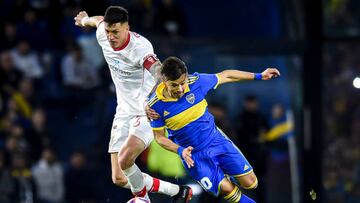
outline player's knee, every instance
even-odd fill
[[[221,188],[221,191],[224,196],[225,196],[231,193],[234,189],[234,188],[227,187],[225,188]]]
[[[120,187],[124,187],[128,182],[127,178],[122,176],[113,175],[112,177],[112,181],[115,185]]]
[[[250,176],[245,179],[246,180],[241,181],[241,186],[245,189],[250,189],[248,190],[254,189],[256,188],[258,184],[258,180],[255,174],[251,174]]]
[[[221,193],[224,195],[228,195],[229,194],[233,191],[236,186],[231,182],[227,179],[224,179],[221,183],[220,188],[221,189]]]

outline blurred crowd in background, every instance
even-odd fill
[[[324,117],[323,164],[322,170],[323,178],[323,187],[326,199],[323,202],[360,202],[360,136],[360,98],[359,89],[354,88],[353,82],[355,77],[359,77],[360,73],[360,62],[359,58],[360,50],[359,38],[360,34],[360,18],[359,14],[360,2],[355,0],[326,0],[324,3],[324,34],[329,40],[325,42],[323,49],[324,75],[323,93],[324,97],[323,106]]]
[[[324,86],[324,120],[324,127],[326,136],[324,136],[324,160],[322,172],[323,174],[323,185],[328,197],[329,201],[334,202],[356,202],[360,201],[360,113],[360,98],[359,89],[355,89],[352,83],[354,79],[354,75],[359,75],[360,71],[360,61],[358,56],[360,52],[359,46],[353,46],[347,43],[330,43],[326,45],[326,50],[324,54],[324,64],[327,69],[325,69],[326,80]]]
[[[193,2],[190,6],[181,1],[167,0],[102,1],[62,0],[58,1],[42,0],[0,0],[0,203],[38,203],[125,202],[132,197],[129,191],[117,188],[111,184],[110,163],[107,148],[116,102],[114,88],[100,48],[97,43],[94,29],[82,29],[74,25],[74,16],[81,10],[86,10],[89,15],[102,15],[108,5],[121,5],[129,10],[131,29],[158,43],[152,43],[161,60],[173,53],[179,53],[185,61],[202,54],[206,63],[215,51],[209,50],[186,54],[188,48],[180,46],[179,51],[175,52],[168,43],[180,42],[193,44],[203,40],[200,36],[212,37],[211,41],[202,42],[216,46],[217,40],[226,37],[273,39],[292,38],[286,21],[280,18],[288,7],[282,0],[233,1],[234,5],[215,7],[217,1],[209,1],[208,8],[202,3]],[[324,48],[324,129],[323,189],[327,202],[360,202],[360,107],[360,93],[352,85],[353,76],[360,73],[360,44],[345,40],[341,42],[328,43]],[[242,151],[253,166],[260,182],[258,189],[251,195],[259,202],[291,202],[291,191],[289,157],[287,138],[299,133],[292,128],[282,133],[272,131],[278,125],[288,121],[287,112],[293,108],[292,102],[270,102],[258,97],[258,93],[246,93],[233,109],[219,99],[210,100],[209,109],[215,117],[217,123]],[[360,36],[360,6],[358,0],[323,0],[324,32],[329,37]],[[176,155],[167,153],[154,143],[138,160],[138,164],[146,172],[176,183],[190,183]],[[202,193],[193,202],[221,202],[223,201]],[[156,202],[168,202],[167,197],[155,196]],[[236,18],[245,16],[253,20],[251,24],[244,17],[237,26]],[[244,11],[236,15],[226,9]],[[199,19],[204,21],[204,29],[198,23]],[[210,22],[206,22],[206,15],[211,15]],[[194,58],[192,64],[199,64]]]

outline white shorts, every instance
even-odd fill
[[[113,120],[113,124],[112,126],[108,152],[111,153],[119,152],[120,149],[125,142],[129,135],[134,135],[143,141],[146,149],[150,144],[154,138],[153,132],[149,122],[146,116],[128,116],[126,117],[122,117],[116,118]]]

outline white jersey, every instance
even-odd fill
[[[154,53],[152,45],[147,39],[134,32],[129,32],[129,37],[125,44],[115,50],[111,46],[107,39],[105,30],[104,23],[100,21],[96,33],[97,40],[102,48],[103,54],[108,64],[110,70],[111,76],[116,88],[117,104],[115,118],[128,115],[145,115],[144,104],[146,98],[155,84],[155,80],[149,71],[145,70],[150,68],[158,59]]]

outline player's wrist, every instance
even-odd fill
[[[87,16],[81,19],[81,24],[82,26],[86,26],[85,22],[86,23],[88,21],[89,17]]]
[[[262,80],[262,73],[254,73],[254,80]]]
[[[177,150],[177,154],[181,157],[182,157],[182,154],[185,148],[180,146],[179,146]]]

